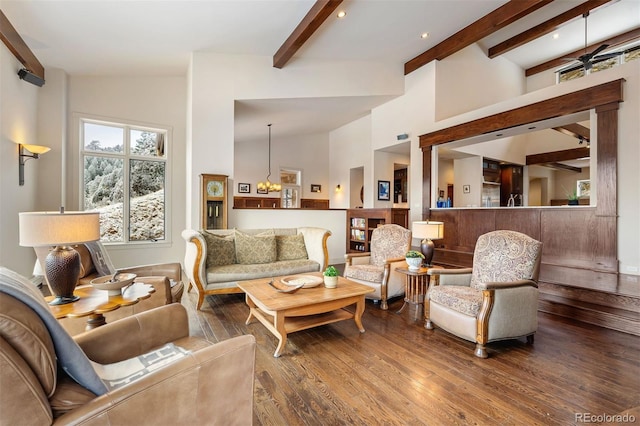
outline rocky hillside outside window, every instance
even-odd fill
[[[167,149],[168,145],[166,129],[156,129],[118,123],[81,119],[80,124],[82,187],[82,207],[85,211],[100,211],[101,241],[108,243],[123,243],[149,241],[161,241],[167,239],[166,230]]]

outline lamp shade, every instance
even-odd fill
[[[99,240],[100,235],[99,212],[80,212],[19,212],[19,245],[30,247],[69,245]]]
[[[414,238],[425,239],[440,239],[444,238],[444,222],[428,221],[417,221],[412,223],[412,235]]]

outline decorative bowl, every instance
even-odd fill
[[[419,257],[409,257],[405,258],[409,270],[415,271],[419,270],[422,263],[423,259]]]
[[[269,285],[277,291],[281,293],[293,293],[303,287],[303,284],[299,284],[295,286],[283,284],[279,282],[274,282],[274,280],[273,279],[268,282],[268,286]]]
[[[310,275],[296,275],[284,277],[280,280],[284,285],[296,287],[300,285],[304,288],[311,288],[317,286],[323,282],[323,278],[321,277]]]
[[[122,273],[118,274],[117,281],[111,281],[113,275],[108,275],[91,280],[90,283],[94,288],[107,291],[109,296],[120,295],[123,288],[129,286],[138,275],[131,273]]]

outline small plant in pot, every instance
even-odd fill
[[[323,273],[324,277],[324,283],[326,288],[336,288],[337,286],[338,277],[338,273],[337,269],[333,266],[328,266]]]
[[[420,267],[425,257],[420,251],[411,250],[405,253],[405,259],[408,265],[408,270],[418,270]]]

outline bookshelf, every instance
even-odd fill
[[[381,209],[347,209],[347,232],[346,253],[363,252],[368,252],[370,249],[371,232],[380,225],[389,224],[397,224],[406,228],[408,227],[408,209],[392,208],[385,208]]]

